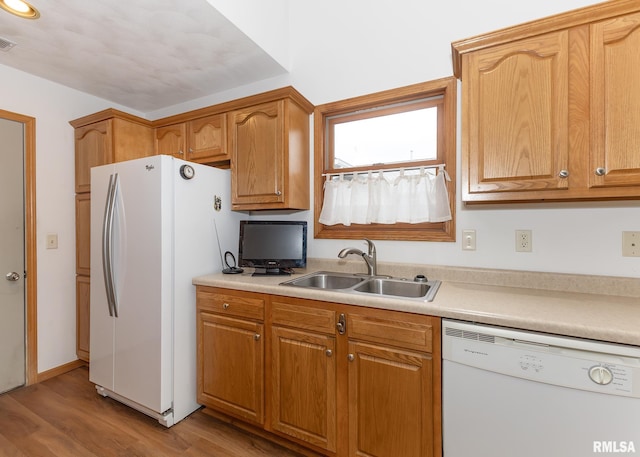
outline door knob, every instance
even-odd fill
[[[5,277],[7,281],[17,281],[20,279],[20,275],[16,272],[9,272],[11,273],[7,273]]]

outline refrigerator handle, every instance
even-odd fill
[[[113,274],[113,265],[111,255],[112,251],[113,231],[113,222],[115,207],[117,186],[118,182],[118,174],[116,173],[110,176],[103,220],[102,241],[102,257],[104,281],[109,311],[110,316],[118,317],[115,288]]]

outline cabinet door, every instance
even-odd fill
[[[486,49],[465,55],[463,62],[467,79],[463,84],[463,184],[463,200],[488,199],[477,194],[501,192],[532,192],[531,198],[542,198],[540,191],[567,189],[569,179],[560,177],[560,172],[568,169],[568,31],[561,31]]]
[[[226,138],[226,114],[219,114],[194,120],[189,122],[187,127],[188,131],[188,147],[186,156],[186,160],[205,163],[226,160],[229,158]]]
[[[76,278],[76,352],[79,359],[89,363],[90,345],[90,277],[78,275]]]
[[[232,166],[232,204],[273,203],[280,203],[284,201],[284,156],[283,121],[284,101],[276,101],[241,110],[235,111],[230,114],[229,125],[229,144]]]
[[[186,126],[184,123],[178,124],[161,127],[156,128],[155,135],[155,151],[157,155],[171,155],[177,158],[185,160],[186,138]]]
[[[197,328],[198,354],[198,385],[197,401],[203,404],[258,424],[264,424],[264,381],[263,324],[241,319],[225,317],[199,311]]]
[[[589,173],[589,187],[628,186],[640,186],[640,81],[638,74],[640,63],[640,12],[597,23],[591,26],[591,123],[592,155]]]
[[[331,451],[336,450],[336,372],[335,337],[288,329],[275,326],[272,329],[272,390],[271,394],[272,416],[272,429]]]
[[[90,192],[90,181],[91,175],[90,170],[92,167],[111,163],[112,159],[112,120],[105,120],[77,128],[74,132],[75,138],[75,189],[76,193]]]
[[[113,152],[112,163],[120,162],[154,155],[154,134],[153,130],[149,125],[145,125],[125,119],[116,118],[113,118]]]
[[[433,456],[434,425],[432,371],[431,355],[349,341],[349,456],[388,457],[428,457]]]
[[[76,194],[75,214],[76,218],[76,273],[82,275],[90,275],[90,224],[91,202],[90,193]]]

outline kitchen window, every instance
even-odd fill
[[[389,240],[455,241],[455,185],[456,79],[451,77],[317,106],[314,112],[315,136],[314,196],[315,220],[315,238],[355,239],[365,238]],[[438,211],[431,210],[431,217],[396,216],[400,211],[397,207],[405,207],[405,211],[420,210],[421,205],[410,203],[403,198],[390,200],[379,209],[380,217],[358,217],[358,207],[353,208],[353,224],[350,217],[332,217],[341,211],[333,211],[324,199],[331,200],[335,188],[344,180],[349,180],[349,186],[354,189],[368,178],[374,182],[378,176],[386,183],[426,173],[432,178],[436,177],[445,199],[437,198],[440,203]],[[447,217],[433,217],[435,212],[441,213],[444,207]]]

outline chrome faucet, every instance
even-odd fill
[[[344,258],[350,254],[356,254],[362,256],[367,265],[368,275],[373,276],[377,276],[377,266],[376,249],[374,243],[370,240],[365,238],[364,241],[366,241],[368,245],[368,253],[364,253],[364,252],[356,248],[345,248],[340,251],[338,255],[339,258]]]

